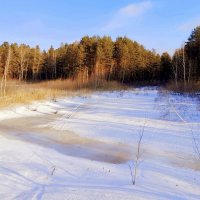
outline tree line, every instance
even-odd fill
[[[173,57],[173,61],[174,65],[173,72],[176,82],[178,82],[180,80],[184,81],[185,86],[186,85],[190,83],[192,81],[196,81],[199,79],[200,75],[200,26],[197,26],[192,32],[187,41],[183,46],[182,48],[176,50],[176,51]]]
[[[200,25],[193,30],[191,34],[187,40],[182,46],[181,48],[177,49],[171,59],[169,57],[168,61],[168,65],[171,65],[171,77],[175,82],[175,84],[177,88],[180,83],[183,83],[185,89],[193,83],[199,81],[200,75]]]
[[[179,49],[177,49],[172,57],[166,52],[161,55],[157,54],[154,50],[148,50],[140,44],[126,37],[119,37],[114,41],[108,36],[101,37],[97,36],[90,37],[85,35],[79,42],[75,42],[71,44],[61,44],[60,48],[54,49],[52,46],[47,50],[42,51],[39,46],[33,48],[25,44],[18,45],[17,43],[9,44],[8,42],[4,42],[0,47],[0,74],[2,78],[1,83],[1,87],[5,84],[7,79],[16,79],[26,81],[36,81],[57,79],[76,78],[86,81],[92,76],[97,82],[102,79],[119,81],[123,83],[128,83],[138,81],[146,81],[151,82],[155,81],[160,82],[166,82],[170,79],[174,79],[176,84],[181,81],[186,85],[195,80],[198,80],[200,76],[200,27],[196,27],[192,32],[186,43]]]
[[[39,46],[32,48],[25,44],[11,44],[4,42],[0,47],[0,71],[1,77],[5,76],[8,78],[29,81],[48,80],[62,78],[74,78],[79,77],[83,79],[87,79],[92,76],[98,79],[117,80],[121,82],[128,82],[138,80],[151,80],[149,81],[160,79],[161,70],[160,63],[160,55],[146,49],[141,45],[136,42],[131,40],[126,37],[118,37],[115,42],[109,37],[105,36],[103,37],[93,36],[95,37],[84,36],[79,42],[75,42],[71,44],[62,44],[59,48],[55,49],[51,47],[46,51],[41,51]]]

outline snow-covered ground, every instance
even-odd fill
[[[131,200],[152,199],[167,200],[171,199],[186,200],[200,200],[200,162],[197,155],[195,145],[200,145],[200,109],[199,102],[193,98],[164,93],[154,88],[141,88],[127,91],[115,92],[97,92],[87,96],[69,97],[55,101],[50,101],[15,107],[0,111],[0,199],[17,199],[21,200],[34,199],[58,200],[63,199],[75,200],[98,199],[102,200],[121,199]],[[132,186],[129,166],[134,162],[136,155],[138,138],[144,128],[144,133],[142,141],[136,185]]]

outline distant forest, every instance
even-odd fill
[[[92,37],[86,36],[82,38],[79,42],[75,42],[71,44],[62,44],[59,48],[55,49],[52,47],[45,51],[41,51],[39,46],[33,48],[25,44],[21,44],[19,45],[15,43],[11,44],[4,42],[0,47],[0,73],[1,79],[15,79],[27,81],[36,81],[57,79],[76,78],[87,80],[91,77],[94,77],[98,79],[115,80],[124,83],[129,83],[137,81],[158,82],[166,82],[172,78],[178,85],[179,80],[185,83],[183,84],[188,84],[192,81],[197,81],[200,77],[200,27],[198,27],[193,30],[186,43],[179,49],[177,49],[172,57],[166,52],[160,55],[153,51],[148,50],[138,43],[126,37],[119,37],[114,41],[108,36],[101,37],[97,36]]]

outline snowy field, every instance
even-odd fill
[[[0,200],[11,199],[25,200],[30,199],[61,200],[119,200],[145,200],[200,200],[200,161],[196,148],[200,143],[200,103],[197,99],[164,93],[154,88],[143,88],[128,91],[116,92],[99,92],[85,96],[71,97],[10,108],[0,111]],[[130,168],[135,160],[139,136],[143,132],[141,145],[138,171],[135,185],[132,186]]]

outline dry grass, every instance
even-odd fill
[[[34,84],[32,84],[34,87],[39,88],[43,88],[60,90],[67,91],[76,91],[81,90],[96,91],[103,90],[101,91],[119,90],[126,89],[127,87],[115,81],[98,80],[98,82],[94,79],[89,79],[88,81],[84,81],[68,79],[64,80],[58,79],[59,80],[49,81],[45,81]]]
[[[192,81],[188,84],[187,82],[186,88],[183,81],[182,82],[178,82],[178,88],[176,85],[174,82],[175,81],[173,81],[169,82],[166,86],[166,89],[170,91],[172,91],[177,93],[181,93],[192,94],[190,95],[197,93],[199,93],[200,91],[200,81]]]
[[[61,93],[63,92],[49,89],[46,90],[38,88],[38,89],[25,85],[24,85],[20,87],[19,86],[17,87],[9,88],[5,97],[0,97],[0,107],[6,107],[15,104],[23,104],[28,103],[33,101],[37,101],[50,98],[52,99],[63,94]]]
[[[85,95],[93,91],[102,90],[100,91],[113,90],[119,90],[126,89],[126,87],[116,82],[112,82],[112,81],[109,82],[104,80],[98,81],[98,85],[95,80],[90,79],[89,81],[85,82],[81,82],[77,80],[68,79],[66,80],[59,80],[47,81],[35,83],[28,83],[16,81],[9,81],[8,84],[6,92],[6,96],[0,96],[0,107],[7,107],[11,105],[18,104],[24,104],[29,103],[34,101],[38,101],[47,99],[51,99],[55,100],[58,97],[62,96]]]

